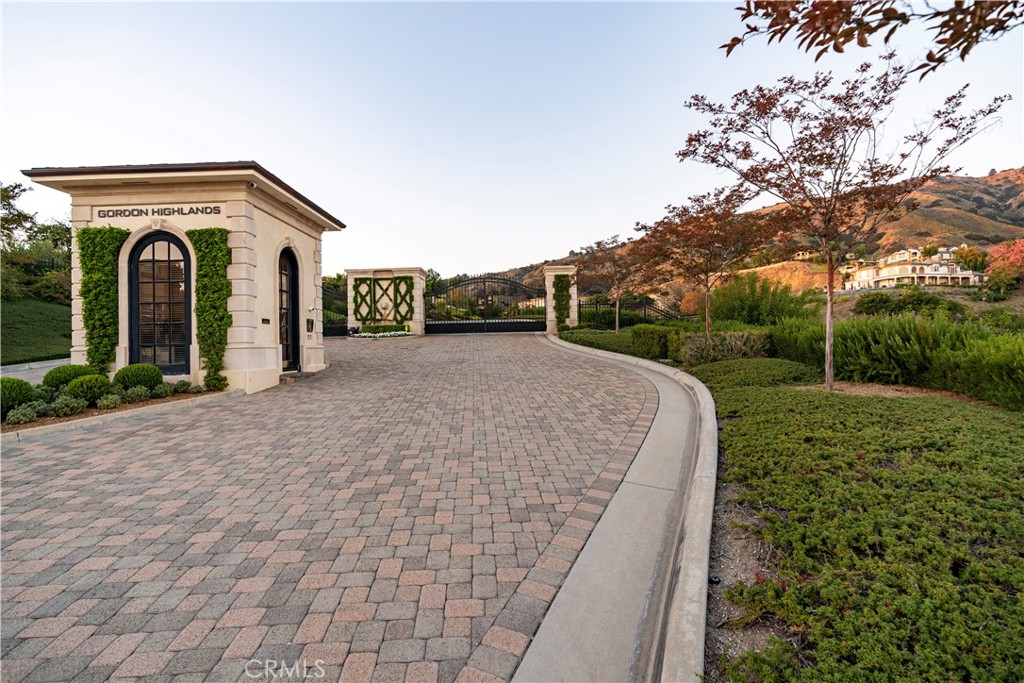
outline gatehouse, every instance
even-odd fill
[[[210,361],[221,364],[229,388],[255,392],[278,384],[282,371],[316,371],[324,368],[321,279],[321,235],[326,231],[343,230],[344,224],[252,160],[236,162],[51,168],[34,168],[23,172],[34,181],[72,196],[72,363],[106,365],[111,372],[134,362],[158,365],[169,380],[184,379],[201,384]],[[82,235],[91,242],[83,253]]]

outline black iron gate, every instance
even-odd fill
[[[426,333],[461,333],[545,331],[546,327],[545,289],[528,286],[517,280],[503,276],[490,274],[469,277],[464,276],[442,281],[426,294]]]

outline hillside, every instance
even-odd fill
[[[882,225],[864,244],[870,255],[881,256],[903,248],[932,245],[947,246],[966,244],[987,248],[1006,240],[1024,238],[1024,167],[990,174],[982,177],[945,176],[931,182],[913,196],[920,207],[899,220]],[[813,264],[789,261],[755,269],[768,277],[790,284],[795,290],[824,286],[824,273],[815,271]],[[504,273],[535,286],[543,284],[543,265],[572,263],[575,259],[570,255],[561,258],[511,269]],[[675,289],[678,283],[652,283],[651,293],[668,288]]]

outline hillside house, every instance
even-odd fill
[[[921,248],[907,249],[901,250],[875,261],[857,261],[845,269],[847,278],[844,284],[844,290],[859,290],[885,288],[890,288],[900,285],[935,286],[976,286],[984,284],[986,278],[983,273],[964,269],[954,261],[957,247],[939,249],[935,255],[925,258]]]

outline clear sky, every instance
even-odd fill
[[[500,270],[552,258],[611,234],[632,235],[634,223],[659,219],[664,206],[729,181],[711,168],[677,162],[674,154],[702,120],[682,107],[694,92],[723,100],[736,91],[792,73],[803,77],[823,68],[844,76],[878,51],[852,49],[817,63],[790,43],[768,46],[762,41],[740,48],[729,58],[717,47],[742,30],[735,1],[647,4],[252,4],[3,4],[0,180],[30,184],[18,171],[30,167],[254,159],[350,226],[324,238],[324,274],[360,267],[431,266],[446,275]],[[952,63],[905,91],[895,129],[919,121],[964,82],[972,83],[971,105],[978,106],[1000,92],[1015,97],[1002,111],[1002,124],[958,153],[952,162],[970,176],[1024,165],[1024,30],[998,41],[978,47],[965,63]],[[64,194],[38,186],[22,204],[43,219],[68,215],[70,203]],[[897,51],[907,61],[923,53],[924,33],[915,30],[898,36]]]

